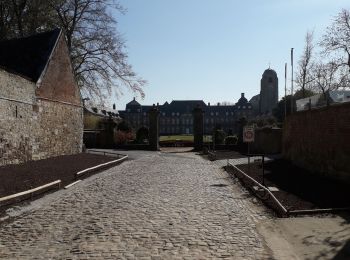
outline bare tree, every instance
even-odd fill
[[[146,82],[137,76],[127,61],[128,56],[125,50],[125,45],[123,40],[116,30],[116,21],[108,11],[112,9],[122,12],[125,10],[115,1],[95,0],[70,0],[58,1],[53,0],[53,4],[58,16],[60,26],[65,30],[68,47],[70,51],[76,77],[83,93],[93,98],[97,97],[102,99],[111,94],[113,90],[120,93],[122,87],[126,87],[144,96],[142,88]]]
[[[333,60],[327,63],[323,63],[322,61],[317,62],[314,67],[312,72],[313,74],[314,80],[313,84],[315,92],[316,91],[323,94],[324,99],[327,103],[328,105],[328,101],[327,92],[330,91],[338,89],[341,83],[340,84],[339,78],[337,74],[339,66],[337,62],[338,61]]]
[[[128,57],[123,39],[117,30],[117,23],[110,11],[118,11],[123,13],[124,9],[118,4],[117,0],[5,0],[0,0],[0,40],[15,37],[21,37],[58,27],[62,28],[65,32],[67,43],[70,53],[75,75],[81,90],[82,94],[98,101],[102,101],[113,92],[117,94],[121,93],[123,86],[144,96],[143,87],[146,83],[142,78],[138,77],[127,60]]]
[[[314,45],[313,42],[313,32],[309,30],[306,34],[305,39],[305,44],[304,49],[299,61],[298,62],[298,69],[296,73],[296,79],[295,81],[297,85],[301,88],[302,93],[302,97],[304,98],[306,94],[306,90],[307,90],[311,89],[312,83],[314,80],[313,76],[311,72],[314,65],[312,60],[313,58]]]
[[[219,103],[223,106],[230,106],[234,105],[234,102],[226,101],[224,101]]]
[[[9,0],[5,1],[1,0],[0,3],[0,39],[6,39],[26,36],[53,28],[55,25],[57,20],[55,16],[54,10],[50,8],[49,2],[46,0]]]
[[[343,9],[338,15],[334,17],[333,23],[327,28],[326,32],[323,36],[320,44],[324,49],[324,54],[340,55],[341,59],[339,59],[339,65],[348,67],[350,72],[350,14],[349,10]]]

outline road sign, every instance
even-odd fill
[[[247,143],[254,142],[255,137],[254,128],[252,127],[244,127],[243,132],[243,142]]]

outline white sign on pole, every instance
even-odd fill
[[[254,142],[255,136],[254,128],[252,127],[244,127],[243,132],[243,142],[247,143]]]

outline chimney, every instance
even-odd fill
[[[244,97],[244,93],[241,93],[241,97],[243,98]]]
[[[208,102],[208,106],[210,106],[210,102]]]
[[[219,103],[218,101],[217,106],[220,106],[220,102]]]
[[[117,109],[116,108],[116,105],[114,103],[113,105],[113,110]]]

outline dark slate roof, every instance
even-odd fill
[[[207,106],[204,111],[207,113],[214,112],[224,113],[225,112],[234,112],[235,110],[235,106],[233,105],[214,105],[216,106],[210,105],[212,106]]]
[[[179,115],[186,114],[191,114],[194,108],[195,108],[199,105],[203,110],[204,112],[209,114],[212,112],[226,113],[227,112],[234,112],[238,109],[241,110],[247,109],[251,109],[251,105],[243,95],[244,102],[239,103],[237,108],[237,105],[206,105],[203,100],[173,100],[170,104],[166,101],[163,105],[159,105],[159,111],[163,114],[164,112],[166,117],[174,113],[179,113]],[[129,104],[135,104],[134,101],[140,106],[140,110],[133,109],[129,112],[136,113],[142,113],[147,112],[154,106],[146,105],[140,105],[134,100],[127,104],[127,109]],[[127,113],[127,110],[121,110],[119,112],[122,117]],[[241,103],[246,108],[240,107]]]
[[[236,104],[237,105],[243,105],[248,103],[248,100],[244,97],[244,93],[241,93],[241,97]]]
[[[204,100],[173,100],[169,105],[165,106],[160,109],[163,112],[178,112],[181,114],[187,113],[191,113],[193,112],[191,111],[199,105],[203,110],[206,106],[206,104],[202,101]]]
[[[139,102],[137,102],[135,98],[133,100],[125,105],[128,107],[131,106],[141,106]]]
[[[272,75],[277,76],[276,70],[275,72],[273,69],[269,68],[270,69],[266,69],[263,74],[263,77],[267,75]]]
[[[37,82],[48,61],[57,40],[60,34],[60,29],[54,29],[54,30],[33,35],[28,37],[8,40],[0,42],[0,67],[5,70],[11,73],[15,73],[25,77],[32,81]]]

